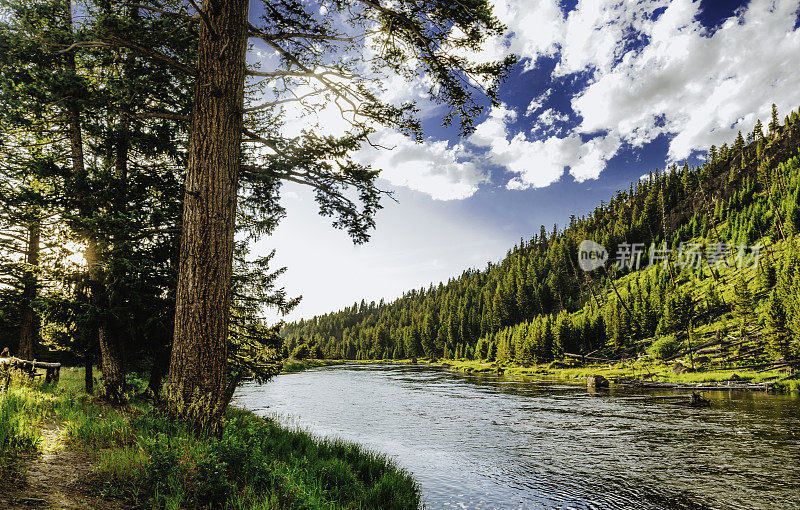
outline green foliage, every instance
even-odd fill
[[[14,455],[36,451],[37,449],[40,435],[35,419],[31,419],[30,413],[34,404],[29,397],[29,392],[11,392],[0,395],[0,471],[4,467],[5,461],[10,461]]]
[[[690,293],[685,290],[679,290],[671,293],[667,296],[663,314],[658,329],[659,333],[681,332],[685,332],[688,328],[691,321],[694,316],[694,302]]]
[[[754,309],[754,303],[752,294],[749,288],[747,277],[744,271],[739,271],[738,277],[734,289],[734,316],[739,323],[741,335],[744,335],[752,324],[755,318]]]
[[[291,356],[292,358],[300,360],[304,360],[310,356],[310,351],[307,343],[303,343],[299,345],[292,351]]]
[[[147,404],[139,403],[132,409],[118,409],[99,404],[80,392],[81,370],[64,370],[61,387],[30,387],[15,385],[0,400],[0,458],[4,463],[14,455],[35,450],[39,440],[39,430],[45,419],[65,422],[65,438],[71,448],[85,448],[96,463],[94,474],[105,496],[127,497],[148,508],[419,508],[421,492],[411,476],[385,457],[344,441],[318,439],[303,431],[291,430],[242,410],[230,409],[222,436],[218,438],[201,438]]]
[[[797,154],[800,126],[795,115],[768,140],[758,123],[746,143],[743,136],[714,150],[701,168],[675,166],[655,172],[601,205],[586,217],[571,219],[567,228],[548,231],[543,225],[537,235],[514,246],[499,263],[491,263],[481,270],[469,270],[445,283],[408,292],[394,302],[359,302],[342,310],[284,326],[280,332],[289,344],[304,339],[316,340],[327,357],[349,359],[381,358],[403,346],[407,357],[421,354],[428,358],[465,357],[528,364],[558,359],[565,353],[587,353],[601,348],[613,353],[632,348],[637,340],[658,336],[686,335],[691,323],[701,329],[734,309],[735,320],[751,333],[767,322],[765,301],[771,288],[778,285],[782,264],[765,255],[765,247],[795,234],[795,220],[800,226],[800,158]],[[639,243],[652,254],[660,250],[667,255],[655,266],[585,273],[576,267],[578,243],[590,238],[611,249],[619,242]],[[761,268],[757,274],[746,266],[747,287],[739,286],[731,265],[758,265],[739,254],[739,246],[761,243]],[[699,267],[680,266],[675,252],[682,246],[698,245]],[[787,285],[777,298],[783,306],[796,302]],[[721,259],[708,260],[713,249],[720,249]],[[787,329],[795,316],[787,311]]]
[[[681,342],[673,335],[658,337],[648,348],[647,351],[649,355],[656,359],[663,360],[671,357],[677,354],[681,348]]]

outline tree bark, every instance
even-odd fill
[[[39,259],[41,222],[37,209],[34,213],[28,228],[28,240],[26,252],[26,263],[27,267],[25,273],[21,309],[21,318],[19,342],[17,356],[22,359],[31,360],[35,359],[39,334],[39,317],[33,307],[33,301],[37,298],[38,284],[38,278],[36,272]]]
[[[93,372],[93,365],[94,359],[92,349],[92,344],[84,345],[84,355],[85,377],[84,376],[85,393],[92,395],[94,387]]]
[[[66,108],[70,138],[70,144],[73,179],[80,183],[80,193],[84,193],[79,199],[81,216],[88,217],[92,213],[87,196],[89,192],[86,185],[87,177],[84,156],[80,115],[80,107],[72,100]],[[98,259],[98,244],[96,236],[91,233],[85,233],[87,245],[84,256],[87,264],[86,285],[89,289],[90,306],[95,310],[95,315],[100,308],[102,268]],[[93,392],[93,378],[92,374],[93,352],[100,334],[98,321],[93,317],[84,328],[81,335],[84,346],[86,371],[85,378],[85,391],[90,394]],[[64,22],[67,30],[72,31],[72,0],[66,0],[64,7]],[[64,65],[71,74],[76,74],[75,58],[73,52],[66,52]]]
[[[119,404],[125,402],[125,371],[123,337],[117,313],[126,305],[119,291],[109,293],[108,288],[98,287],[98,291],[110,295],[104,304],[105,306],[98,333],[101,358],[101,370],[103,378],[103,395],[112,403]],[[122,117],[113,138],[114,155],[108,159],[113,163],[115,169],[114,190],[111,207],[118,214],[127,214],[128,205],[127,190],[129,152],[130,146],[130,128],[128,119]],[[122,80],[125,84],[130,77],[134,57],[130,54],[123,65]],[[118,246],[112,246],[111,260],[116,260],[119,255]],[[131,19],[138,19],[138,8],[132,5],[130,12]],[[120,276],[117,269],[109,271],[109,278],[113,281]],[[130,104],[125,104],[126,110],[130,110]]]
[[[204,22],[200,24],[197,70],[184,204],[174,337],[168,382],[165,391],[168,411],[176,418],[186,422],[197,431],[214,435],[221,433],[224,415],[228,402],[227,345],[238,176],[240,162],[249,0],[204,0]]]
[[[111,324],[114,318],[104,317],[100,322],[98,330],[98,339],[100,347],[101,361],[100,369],[102,374],[103,388],[103,396],[109,401],[115,404],[123,403],[125,400],[124,392],[125,388],[125,374],[119,334],[115,334],[115,329]]]

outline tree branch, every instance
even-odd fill
[[[191,76],[197,76],[197,70],[193,67],[187,65],[159,51],[141,45],[137,43],[116,37],[110,37],[105,41],[84,41],[76,42],[64,49],[59,51],[59,53],[66,53],[78,47],[124,47],[138,52],[144,55],[160,61]]]

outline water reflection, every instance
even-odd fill
[[[797,396],[715,391],[706,393],[714,405],[709,409],[693,409],[662,403],[631,400],[635,396],[671,393],[615,390],[589,393],[582,387],[555,382],[512,379],[493,375],[467,375],[431,367],[398,365],[376,366],[347,365],[280,376],[265,385],[246,384],[236,395],[237,404],[325,436],[339,436],[388,454],[413,473],[422,486],[428,508],[686,508],[800,508],[800,402]]]

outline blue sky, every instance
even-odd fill
[[[523,59],[500,93],[503,105],[480,117],[475,135],[462,139],[440,125],[440,111],[429,105],[423,109],[426,142],[417,146],[389,132],[381,134],[394,151],[364,152],[363,159],[384,169],[379,185],[394,192],[398,203],[385,201],[371,243],[354,247],[344,232],[331,229],[328,219],[318,217],[310,194],[296,186],[285,186],[283,200],[289,214],[273,236],[259,241],[256,251],[277,250],[276,262],[289,268],[279,283],[292,295],[304,295],[303,303],[285,319],[294,320],[342,308],[358,300],[396,299],[403,291],[456,277],[464,270],[498,260],[521,238],[528,239],[544,224],[549,230],[568,221],[571,214],[581,216],[647,172],[686,159],[695,163],[708,146],[732,141],[738,130],[750,131],[757,118],[767,119],[773,101],[782,115],[800,106],[798,0],[709,1],[665,0],[616,1],[494,0],[495,12],[510,28],[510,36],[490,42],[477,58],[492,59],[513,51]],[[398,99],[418,98],[425,84],[388,83],[386,93]]]

